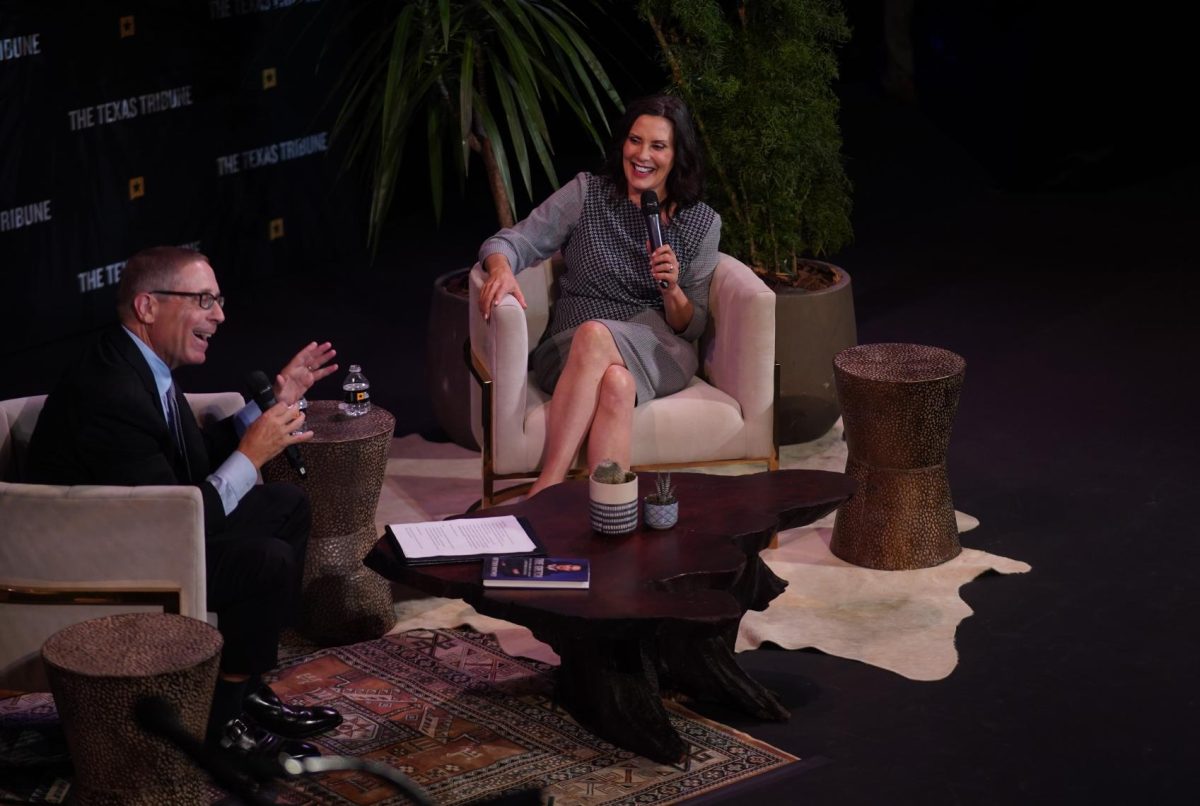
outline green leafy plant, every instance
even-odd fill
[[[633,472],[624,470],[619,464],[611,460],[605,460],[597,464],[592,474],[592,479],[599,483],[614,484],[622,484],[633,480],[637,476]]]
[[[675,489],[671,480],[671,474],[669,473],[657,473],[655,481],[655,491],[646,496],[646,501],[652,504],[661,505],[668,505],[676,502],[677,500]]]
[[[837,123],[838,102],[832,87],[837,74],[836,48],[850,37],[840,0],[639,0],[639,12],[654,31],[674,90],[687,102],[695,117],[709,162],[709,198],[722,217],[722,250],[738,256],[769,279],[792,282],[809,267],[801,257],[836,252],[851,239],[850,186],[841,161],[841,138]]]
[[[561,0],[411,0],[384,3],[374,34],[359,47],[344,76],[346,90],[334,136],[349,134],[349,160],[370,156],[372,191],[369,213],[369,241],[377,247],[381,227],[396,190],[396,182],[410,135],[416,131],[426,135],[432,205],[440,221],[444,192],[444,168],[447,156],[462,185],[474,152],[483,160],[500,225],[509,227],[515,219],[513,173],[519,173],[526,193],[532,195],[531,162],[536,161],[553,184],[559,185],[551,160],[552,149],[545,108],[565,104],[602,151],[601,136],[594,121],[607,130],[602,95],[620,110],[624,108],[602,65],[585,41],[581,19]]]

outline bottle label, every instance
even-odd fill
[[[368,390],[346,390],[345,397],[346,403],[352,405],[356,405],[364,403],[370,399],[370,395]]]

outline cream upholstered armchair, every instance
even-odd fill
[[[51,634],[70,624],[100,615],[150,609],[206,619],[203,506],[199,489],[188,486],[65,486],[22,483],[27,447],[46,396],[0,401],[0,689],[45,690],[40,658],[41,645]],[[228,416],[245,405],[238,393],[187,395],[199,421]]]
[[[679,392],[635,407],[631,459],[636,470],[759,461],[774,471],[779,465],[774,423],[777,386],[775,355],[775,295],[745,264],[721,253],[711,281],[708,326],[699,343],[701,373]],[[528,308],[523,310],[512,295],[504,298],[488,322],[479,314],[477,302],[486,274],[478,263],[470,272],[470,333],[468,363],[478,383],[472,385],[472,424],[483,455],[483,505],[491,505],[527,488],[523,483],[497,492],[495,481],[535,478],[541,466],[549,399],[532,379],[527,360],[548,325],[561,265],[550,259],[517,274]]]

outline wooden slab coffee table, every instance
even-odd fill
[[[526,626],[562,658],[556,677],[558,701],[584,726],[617,745],[663,763],[677,763],[689,747],[672,727],[662,701],[662,691],[677,691],[694,698],[736,706],[761,719],[786,720],[790,715],[772,694],[744,673],[735,660],[733,649],[741,618],[747,610],[763,610],[787,586],[758,557],[776,532],[810,523],[833,510],[852,495],[856,483],[840,473],[792,470],[731,477],[682,473],[672,474],[680,501],[680,522],[666,532],[641,529],[625,537],[600,536],[589,528],[587,480],[565,482],[519,504],[463,516],[480,517],[509,514],[527,517],[551,556],[590,558],[590,590],[532,590],[483,588],[479,562],[424,566],[405,566],[388,536],[381,537],[363,562],[381,575],[441,597],[464,599],[483,614]],[[653,490],[654,473],[642,473],[639,480],[642,496]]]

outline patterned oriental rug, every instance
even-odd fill
[[[544,803],[552,796],[555,805],[669,804],[717,791],[724,793],[757,777],[799,772],[805,767],[794,757],[748,736],[694,714],[676,704],[669,705],[673,725],[692,746],[687,758],[678,765],[664,766],[610,745],[582,728],[553,701],[552,666],[504,655],[492,637],[471,631],[415,630],[351,646],[324,650],[285,662],[272,686],[287,701],[338,707],[346,720],[334,735],[314,738],[326,755],[348,755],[375,759],[399,769],[423,787],[436,803],[448,805],[475,802],[526,789],[541,789]],[[407,802],[389,785],[368,773],[328,773],[294,785],[317,804],[397,804]]]
[[[351,756],[380,762],[398,770],[420,785],[438,806],[490,802],[523,792],[540,791],[540,803],[558,806],[644,805],[671,804],[695,798],[737,802],[756,783],[802,773],[812,765],[757,740],[668,703],[672,724],[691,745],[687,757],[678,765],[661,765],[600,740],[573,721],[553,700],[552,666],[507,656],[490,636],[468,631],[416,630],[366,642],[299,655],[283,662],[271,686],[290,703],[333,705],[346,719],[334,734],[312,738],[326,756]],[[0,769],[15,774],[0,785],[0,796],[19,802],[61,802],[68,791],[71,773],[52,698],[43,693],[0,700]],[[277,804],[296,804],[396,806],[412,803],[391,784],[367,772],[347,771],[290,779],[273,797]],[[225,793],[211,789],[214,805],[225,800]]]
[[[762,557],[774,572],[791,583],[766,611],[746,614],[736,646],[738,652],[768,644],[787,649],[810,648],[884,668],[911,679],[928,681],[946,678],[958,664],[955,635],[958,624],[973,613],[959,595],[959,588],[984,574],[1028,573],[1029,564],[964,546],[960,556],[933,568],[905,571],[883,571],[856,567],[835,557],[828,549],[834,520],[833,514],[811,525],[781,532],[777,549],[764,551]],[[439,519],[464,510],[481,495],[479,454],[452,444],[431,443],[414,434],[393,441],[377,517],[380,532],[385,524]],[[463,601],[429,598],[415,591],[397,604],[398,630],[466,626],[496,635],[506,653],[557,664],[558,656],[523,627],[481,615]],[[826,435],[811,442],[780,447],[780,467],[843,472],[847,455],[840,419]],[[962,512],[956,513],[960,535],[978,526],[979,520]],[[733,474],[760,471],[762,466],[747,465],[705,470]]]

